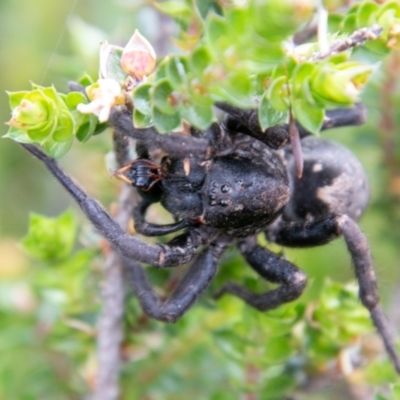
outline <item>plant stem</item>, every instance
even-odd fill
[[[123,336],[122,331],[122,320],[124,313],[124,287],[123,266],[119,254],[111,248],[105,260],[103,281],[101,290],[102,296],[102,309],[98,325],[97,348],[98,372],[96,386],[94,396],[94,400],[117,400],[119,397],[119,375],[121,363],[120,351],[120,347]],[[118,206],[118,212],[115,219],[122,229],[127,230],[129,221],[132,214],[132,188],[124,184],[119,197]],[[121,166],[128,161],[128,142],[126,138],[117,132],[114,132],[113,139],[115,155],[118,165]]]

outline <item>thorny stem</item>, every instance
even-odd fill
[[[110,250],[107,256],[104,264],[103,279],[101,290],[102,296],[102,309],[99,320],[97,343],[98,372],[94,396],[94,400],[116,400],[119,396],[119,376],[121,360],[120,357],[120,347],[123,337],[121,324],[124,313],[124,289],[123,266],[119,254],[114,250]],[[115,218],[122,229],[127,230],[130,217],[132,213],[132,188],[124,184],[119,197],[118,206],[118,212]],[[113,140],[114,150],[118,166],[122,166],[128,162],[129,151],[127,138],[115,131],[113,133]]]
[[[378,25],[374,25],[368,28],[364,27],[354,32],[348,37],[344,39],[339,39],[334,41],[329,47],[326,51],[322,51],[315,53],[310,57],[310,61],[319,61],[329,57],[340,52],[346,51],[354,47],[359,46],[363,44],[368,40],[375,40],[380,36],[382,32],[382,28]]]

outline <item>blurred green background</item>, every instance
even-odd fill
[[[36,278],[48,267],[32,261],[22,250],[18,242],[27,232],[29,213],[33,212],[53,217],[70,207],[76,210],[70,199],[39,163],[14,142],[4,138],[0,142],[0,343],[0,399],[80,399],[92,384],[95,369],[93,333],[65,324],[57,325],[57,316],[68,312],[54,300],[58,293],[41,291],[51,279]],[[158,54],[166,49],[165,39],[173,29],[170,21],[164,19],[147,7],[139,8],[139,2],[126,0],[78,0],[69,2],[58,0],[0,0],[0,121],[6,121],[11,117],[5,91],[28,90],[31,82],[41,85],[54,85],[63,92],[69,80],[77,79],[85,70],[96,77],[97,49],[99,39],[123,45],[137,27],[150,41],[160,43]],[[130,361],[124,371],[125,399],[188,399],[254,399],[242,395],[245,384],[243,361],[228,362],[229,357],[214,350],[222,344],[207,333],[218,325],[218,310],[214,321],[207,317],[207,309],[215,310],[215,304],[206,299],[178,324],[172,327],[142,319],[134,300],[128,299],[132,303],[133,315],[127,315],[127,356]],[[369,239],[379,279],[380,291],[386,310],[398,333],[400,328],[400,134],[400,113],[396,112],[400,105],[400,55],[394,53],[382,66],[365,92],[364,100],[369,108],[368,123],[362,127],[333,131],[322,135],[342,142],[358,155],[369,174],[371,186],[371,203],[360,224]],[[61,163],[90,193],[108,205],[117,197],[118,185],[109,178],[105,157],[111,146],[110,134],[92,138],[85,148],[78,142]],[[285,251],[289,259],[310,274],[310,285],[303,299],[304,304],[314,299],[328,275],[332,280],[346,282],[354,279],[351,264],[342,239],[318,249]],[[358,398],[338,383],[331,383],[332,395],[321,391],[307,397],[315,399]],[[99,302],[94,294],[90,310],[74,309],[70,314],[86,315],[89,327],[94,324]],[[92,271],[97,261],[93,253],[77,253],[83,270]],[[233,252],[226,257],[224,276],[241,269],[240,263],[229,263],[237,254]],[[82,288],[95,288],[95,279],[83,274],[76,284]],[[65,265],[54,273],[54,279],[73,279]],[[221,307],[227,314],[230,306],[225,300]],[[24,361],[28,359],[35,365],[30,369]],[[6,132],[7,127],[2,125],[0,136]],[[135,383],[142,382],[142,386],[133,388]],[[250,313],[250,320],[259,318]]]

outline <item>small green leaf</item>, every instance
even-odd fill
[[[51,139],[50,138],[45,141],[42,146],[46,152],[51,158],[58,159],[62,157],[68,152],[72,145],[73,141],[73,136],[69,136],[71,137],[65,141],[61,142],[57,142]]]
[[[267,92],[265,92],[262,97],[259,106],[258,115],[260,127],[264,131],[268,128],[279,124],[287,121],[287,115],[288,115],[287,111],[279,111],[273,108],[270,103],[267,96]]]
[[[342,32],[351,33],[357,30],[357,18],[355,13],[352,14],[348,15],[347,15],[343,21],[342,24],[342,28],[341,30]]]
[[[378,8],[379,10],[379,6],[377,3],[370,1],[366,1],[361,4],[356,13],[356,21],[357,25],[359,28],[372,26],[376,21],[376,15]]]
[[[280,76],[273,81],[270,85],[267,91],[267,96],[270,103],[273,108],[279,111],[288,111],[288,99],[287,80],[287,76]]]
[[[76,138],[81,142],[86,142],[91,136],[93,132],[90,133],[90,124],[88,120],[87,122],[80,125],[76,133]]]
[[[152,120],[151,116],[142,113],[137,109],[135,109],[133,113],[133,124],[135,128],[144,128],[148,127],[152,125]]]
[[[133,102],[135,110],[138,110],[141,114],[146,115],[151,115],[151,104],[150,106],[151,99],[150,90],[153,86],[150,84],[141,84],[134,90],[133,95]]]
[[[229,45],[228,26],[226,19],[222,18],[222,17],[215,14],[211,14],[207,22],[206,31],[206,35],[208,42],[209,47],[217,51],[218,52],[223,49]],[[219,58],[222,54],[218,54]]]
[[[22,244],[25,249],[33,257],[48,261],[59,260],[67,257],[70,253],[74,244],[76,235],[77,227],[75,217],[72,211],[67,211],[56,218],[49,218],[36,214],[32,214],[30,218],[28,234],[22,240]]]
[[[158,108],[163,114],[173,115],[176,114],[176,109],[171,103],[171,96],[173,92],[173,87],[168,79],[162,79],[156,83],[153,87],[153,102],[154,106]]]
[[[14,110],[21,102],[24,98],[29,92],[27,91],[20,91],[18,92],[7,92],[7,94],[9,98],[9,102],[11,110]]]
[[[85,118],[83,123],[80,124],[77,131],[75,135],[79,141],[84,143],[89,140],[92,135],[98,134],[104,131],[108,127],[107,123],[98,123],[98,120],[96,116],[92,114],[84,115]]]
[[[98,123],[98,121],[96,117],[95,116],[91,116],[91,120],[90,120],[91,122],[93,117],[93,119],[95,128],[93,134],[93,135],[97,135],[103,132],[109,127],[107,123],[107,122],[102,123]]]
[[[84,74],[78,81],[78,83],[85,87],[92,85],[94,82],[94,81],[89,74]]]
[[[75,127],[74,121],[71,114],[69,112],[65,111],[61,113],[57,127],[54,131],[52,135],[52,139],[57,142],[63,142],[67,140],[73,135],[74,135]]]
[[[292,77],[292,88],[291,95],[296,98],[303,98],[303,86],[304,80],[308,80],[314,75],[316,68],[314,64],[307,62],[306,63],[298,64],[294,70]]]
[[[292,102],[292,108],[295,119],[308,131],[314,134],[318,135],[320,131],[324,118],[324,109],[313,106],[309,104],[306,100],[300,99],[294,99]]]
[[[153,108],[153,115],[154,123],[156,130],[160,133],[165,133],[170,132],[176,129],[181,126],[181,120],[180,115],[177,111],[173,114],[166,114],[161,110],[155,106]]]
[[[167,78],[167,66],[169,62],[170,58],[167,56],[159,63],[156,70],[155,79],[156,82],[161,80],[165,78]]]
[[[204,130],[209,127],[213,120],[214,116],[213,113],[212,104],[211,102],[208,104],[196,104],[194,103],[188,107],[184,107],[180,108],[181,113],[183,118],[187,120],[190,124],[199,129]]]
[[[212,61],[212,57],[207,47],[203,46],[198,48],[192,53],[190,63],[191,67],[191,71],[196,74],[203,74],[207,67],[209,67]]]
[[[89,102],[88,101],[86,97],[83,93],[77,92],[69,92],[66,96],[65,100],[67,107],[71,110],[75,110],[78,104],[85,103]]]
[[[167,76],[174,88],[178,87],[183,84],[187,81],[187,75],[188,71],[187,60],[183,57],[172,57],[167,64],[166,69]]]
[[[17,129],[19,128],[10,127],[8,131],[5,135],[1,136],[4,138],[8,138],[20,143],[34,143],[34,140],[31,139],[25,130]]]
[[[190,18],[192,11],[189,7],[188,5],[181,1],[173,0],[168,0],[170,1],[165,1],[161,3],[158,3],[158,2],[154,4],[156,8],[160,10],[162,12],[175,18],[183,19]]]
[[[111,46],[100,69],[103,71],[104,78],[108,78],[113,79],[120,83],[125,81],[129,75],[122,69],[121,64],[121,58],[123,49],[115,46]]]

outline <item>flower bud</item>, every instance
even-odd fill
[[[62,97],[56,91],[53,87],[44,88],[34,85],[32,91],[9,93],[10,103],[12,111],[12,117],[9,121],[8,124],[13,131],[14,139],[17,140],[28,137],[31,142],[42,143],[49,138],[51,138],[59,131],[63,130],[65,123],[69,127],[73,126],[72,117]],[[68,136],[75,134],[71,131]]]
[[[348,62],[342,64],[335,69],[324,69],[316,74],[311,80],[310,84],[312,92],[324,100],[338,104],[353,104],[357,99],[361,89],[367,81],[374,67],[364,65],[354,62]]]
[[[15,108],[12,112],[12,117],[8,124],[11,126],[18,128],[22,128],[31,126],[35,126],[42,123],[47,119],[48,114],[46,108],[42,102],[33,102],[27,99],[21,101],[20,105]]]
[[[140,80],[149,75],[154,71],[156,63],[156,55],[154,50],[150,43],[140,34],[138,30],[135,30],[134,34],[124,48],[121,59],[121,67],[125,72],[139,80]]]

